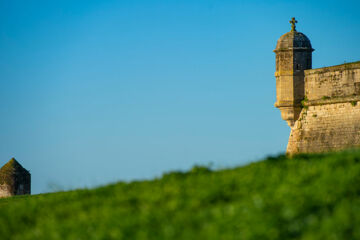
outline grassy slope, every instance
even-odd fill
[[[289,159],[284,157],[272,158],[240,168],[210,172],[203,168],[195,168],[189,173],[171,173],[158,180],[116,184],[92,190],[83,190],[23,197],[18,197],[0,200],[0,239],[128,239],[181,239],[185,240],[268,239],[360,239],[360,151],[319,155],[304,155]]]

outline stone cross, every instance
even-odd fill
[[[296,25],[295,24],[299,21],[296,21],[294,17],[293,17],[291,21],[288,21],[291,23],[292,27],[291,32],[296,31]]]

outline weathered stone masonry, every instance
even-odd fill
[[[360,90],[359,86],[360,82],[360,62],[358,63],[346,64],[332,67],[309,70],[305,70],[305,94],[306,98],[303,102],[304,106],[297,121],[292,128],[287,149],[287,153],[316,152],[321,152],[333,150],[337,150],[360,146]]]
[[[297,32],[293,26],[292,31],[282,36],[279,40],[275,50],[276,56],[276,77],[277,99],[275,106],[279,108],[283,119],[286,120],[291,128],[291,132],[287,148],[287,153],[291,154],[309,152],[322,152],[342,149],[356,147],[360,146],[360,62],[349,63],[336,66],[315,69],[311,69],[311,52],[313,51],[310,41],[304,34]],[[303,51],[303,55],[297,54]],[[292,24],[296,24],[293,19]]]

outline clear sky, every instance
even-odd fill
[[[265,156],[285,152],[290,129],[280,116],[280,112],[273,105],[275,101],[275,58],[273,50],[279,37],[290,30],[289,18],[296,17],[298,21],[297,30],[309,36],[314,49],[313,68],[360,60],[360,1],[257,1],[203,0],[164,1],[152,0],[70,0],[52,1],[0,0],[0,166],[14,156],[23,166],[31,171],[33,193],[101,185],[111,182],[153,178],[172,170],[186,170],[197,164],[212,164],[216,168],[235,166],[258,160]]]

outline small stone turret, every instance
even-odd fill
[[[8,197],[16,195],[31,194],[31,176],[29,172],[25,169],[13,158],[0,169],[0,197]]]
[[[312,68],[312,53],[314,50],[311,45],[310,40],[302,33],[296,31],[296,25],[297,22],[294,17],[290,22],[292,25],[291,31],[281,36],[274,51],[276,55],[276,70],[275,74],[276,80],[276,87],[277,97],[275,107],[280,109],[282,118],[286,121],[291,128],[298,118],[302,108],[301,103],[305,96],[304,83],[304,70]]]

